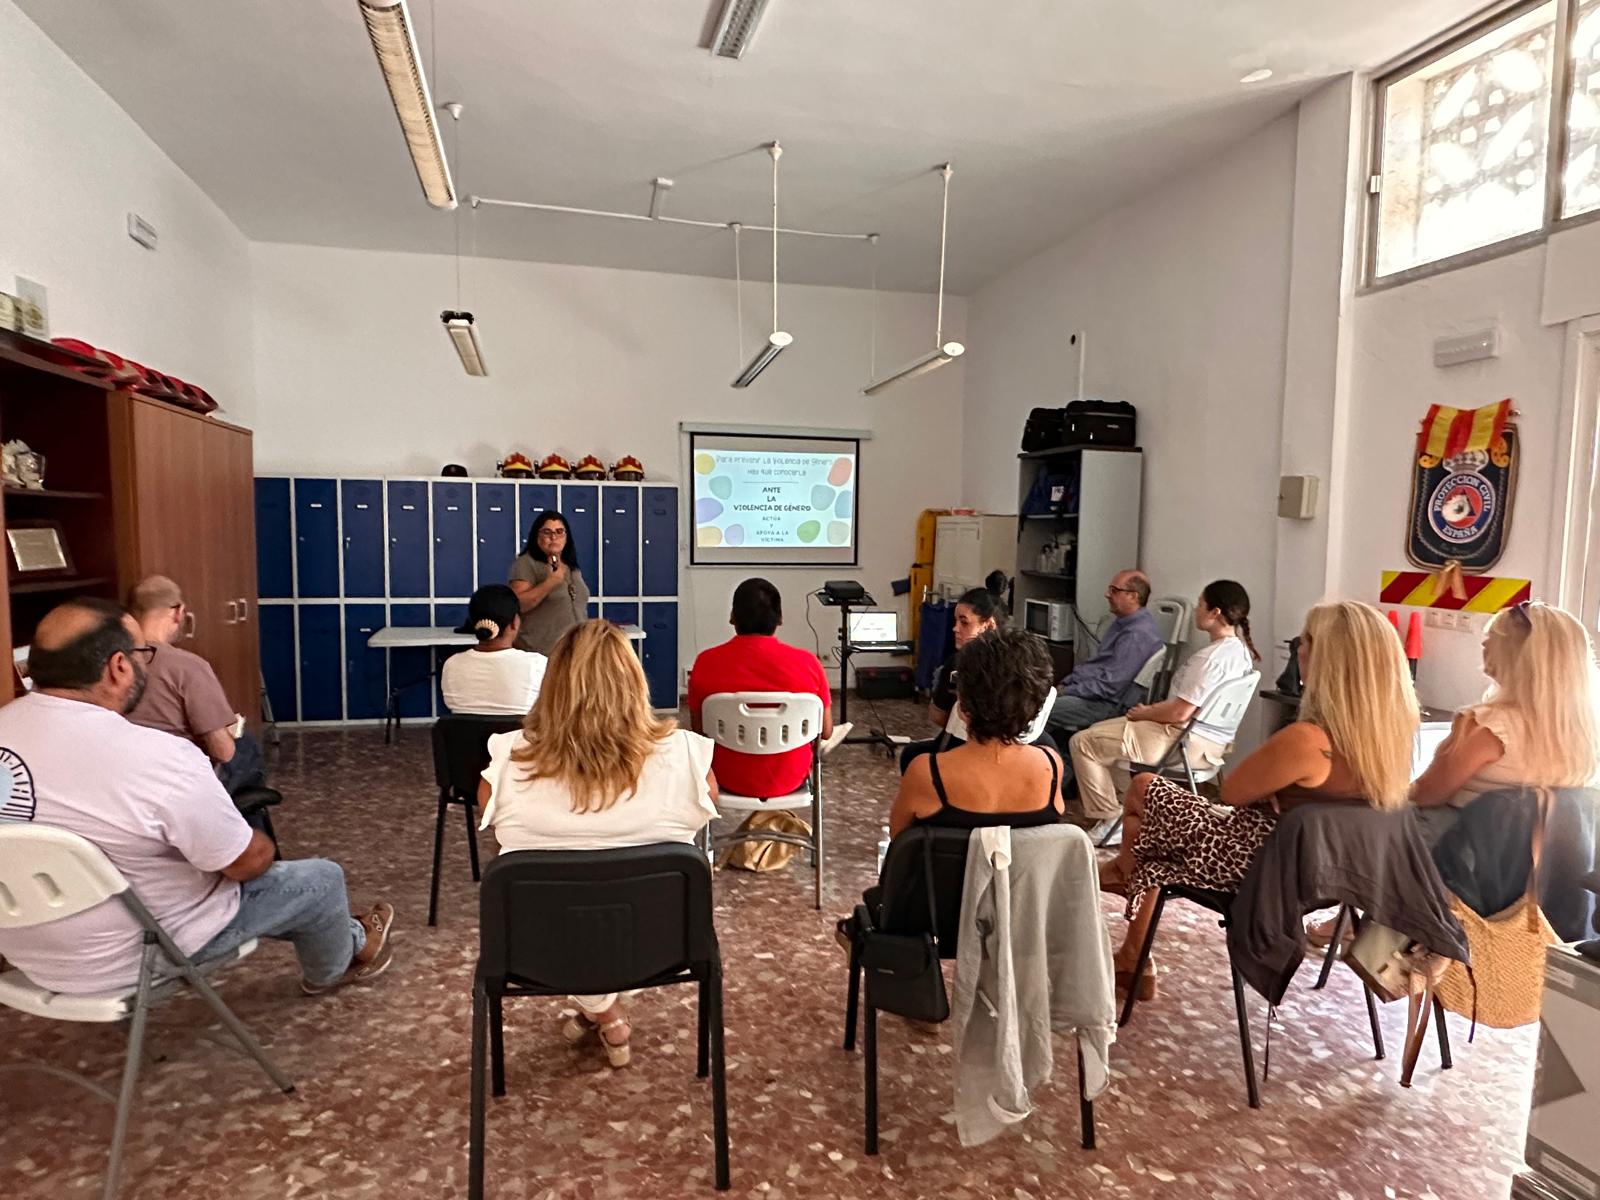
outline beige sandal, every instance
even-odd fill
[[[598,1026],[600,1043],[609,1064],[613,1069],[626,1067],[631,1060],[631,1049],[630,1044],[631,1030],[627,1017],[619,1017]],[[616,1042],[607,1037],[607,1032],[621,1026],[629,1029],[620,1042]]]
[[[563,1021],[561,1032],[564,1039],[569,1045],[576,1045],[583,1041],[595,1028],[594,1024],[583,1018],[577,1010],[567,1009],[561,1011],[560,1016]]]

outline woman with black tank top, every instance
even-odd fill
[[[919,823],[966,829],[1000,825],[1026,827],[1056,823],[1064,812],[1060,756],[1053,750],[1019,742],[1038,713],[1051,686],[1052,664],[1040,639],[1023,631],[995,629],[974,638],[956,656],[957,699],[970,737],[966,743],[948,751],[921,756],[909,764],[890,812],[891,836]]]

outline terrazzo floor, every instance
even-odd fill
[[[1114,1085],[1098,1104],[1099,1149],[1081,1150],[1070,1067],[1017,1132],[964,1152],[947,1120],[951,1066],[947,1043],[885,1017],[880,1026],[882,1155],[862,1152],[860,1058],[839,1048],[846,969],[831,926],[873,878],[875,851],[898,775],[883,753],[843,746],[826,763],[831,835],[825,911],[812,910],[809,874],[798,861],[777,875],[717,874],[716,917],[725,965],[732,1193],[760,1200],[939,1196],[957,1200],[1098,1196],[1392,1198],[1504,1198],[1521,1159],[1535,1042],[1533,1031],[1485,1031],[1469,1046],[1465,1024],[1452,1018],[1455,1069],[1441,1073],[1432,1040],[1410,1092],[1397,1086],[1401,1006],[1383,1011],[1391,1058],[1375,1063],[1358,982],[1342,968],[1322,993],[1305,967],[1274,1023],[1263,1109],[1247,1109],[1222,938],[1213,917],[1183,904],[1170,905],[1157,946],[1164,992],[1138,1012],[1113,1049]],[[145,1069],[122,1176],[124,1198],[456,1197],[465,1195],[470,981],[476,951],[475,902],[460,820],[449,827],[439,927],[424,926],[434,806],[427,730],[413,722],[391,748],[374,728],[284,733],[271,770],[286,799],[275,820],[287,856],[327,855],[344,864],[354,904],[384,897],[397,907],[394,967],[374,985],[312,1000],[297,992],[291,950],[273,942],[221,977],[223,995],[299,1084],[295,1096],[280,1096],[245,1058],[191,1033],[209,1022],[201,1004],[182,997],[156,1012],[153,1037],[163,1060]],[[489,1104],[487,1195],[511,1199],[712,1196],[709,1087],[694,1076],[692,987],[644,993],[634,1004],[634,1065],[612,1073],[592,1045],[569,1049],[558,1037],[554,1001],[507,1002],[507,1096]],[[0,1197],[17,1200],[98,1195],[112,1109],[47,1075],[0,1072]],[[0,1065],[32,1057],[73,1067],[115,1087],[124,1042],[121,1028],[51,1024],[0,1008]],[[881,703],[881,717],[894,732],[923,733],[918,706]],[[1250,994],[1260,1063],[1266,1004]],[[1116,902],[1104,903],[1120,941]]]

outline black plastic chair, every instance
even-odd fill
[[[270,812],[271,808],[282,803],[282,795],[276,790],[263,786],[248,786],[232,796],[237,809],[251,826],[265,834],[274,843],[274,860],[282,859]]]
[[[934,914],[937,924],[939,959],[952,960],[957,957],[969,837],[969,831],[916,825],[891,841],[883,866],[880,885],[866,893],[857,914],[864,908],[873,928],[869,931],[856,927],[851,951],[843,1049],[855,1050],[862,987],[861,940],[871,932],[914,936],[930,932],[924,875],[923,842],[929,843],[934,881]],[[872,976],[865,980],[864,1045],[865,1153],[878,1154],[877,1015]],[[1078,1058],[1082,1144],[1085,1149],[1096,1148],[1093,1102],[1082,1097],[1083,1062]]]
[[[502,998],[607,993],[693,982],[699,985],[697,1076],[712,1079],[716,1189],[729,1188],[721,959],[713,923],[711,872],[702,850],[694,845],[671,843],[602,851],[520,851],[499,855],[486,870],[480,891],[480,954],[474,981],[469,1158],[469,1200],[482,1200],[485,1138],[484,1059],[491,1058],[493,1095],[505,1095]]]
[[[521,717],[448,714],[436,720],[432,728],[433,759],[436,784],[439,790],[427,924],[435,926],[442,856],[442,843],[447,812],[452,803],[464,806],[473,882],[480,880],[477,838],[477,797],[481,774],[489,762],[487,739],[494,734],[520,729]]]

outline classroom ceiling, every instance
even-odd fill
[[[766,223],[771,163],[759,146],[775,138],[784,144],[780,224],[881,234],[877,275],[883,287],[931,292],[937,281],[939,162],[952,160],[949,288],[965,294],[1146,188],[1268,122],[1329,76],[1376,65],[1472,12],[1482,0],[1208,0],[772,0],[755,42],[742,61],[715,59],[706,48],[721,0],[409,0],[436,102],[462,101],[466,115],[445,133],[460,193],[642,213],[655,175],[675,180],[665,212],[711,220]],[[354,0],[20,0],[16,2],[255,240],[452,253],[458,218],[425,205]],[[732,237],[726,232],[462,206],[462,246],[495,257],[732,276]],[[794,282],[866,287],[873,268],[865,244],[784,237],[779,275]],[[768,278],[770,246],[746,233],[743,264],[750,278]],[[1240,76],[1262,65],[1275,71],[1270,82],[1242,86]]]

